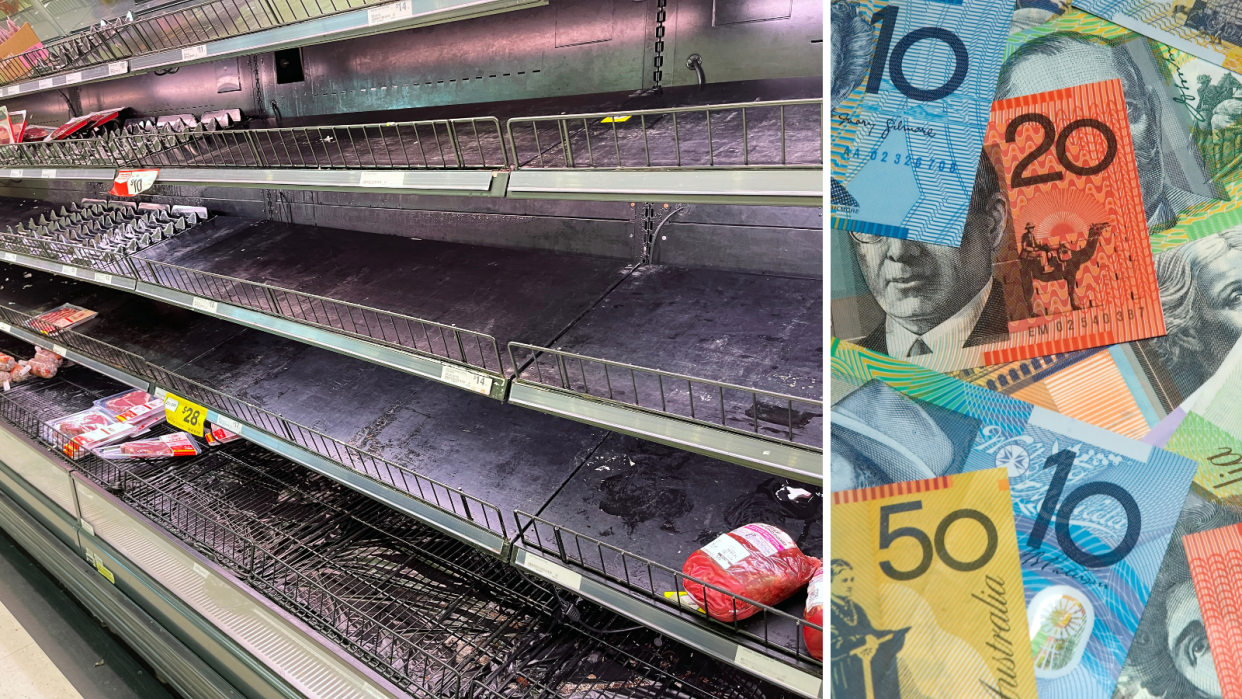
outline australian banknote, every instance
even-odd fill
[[[1242,109],[1242,99],[1226,105],[1219,95],[1242,85],[1239,76],[1083,12],[1072,10],[1011,36],[1000,80],[1000,94],[1011,94],[1014,83],[1033,82],[1033,88],[1050,85],[1041,78],[1023,78],[1028,72],[1062,76],[1076,84],[1108,75],[1121,78],[1127,102],[1167,336],[1101,349],[1058,352],[1047,357],[961,371],[959,377],[1131,436],[1138,436],[1175,410],[1216,371],[1242,332],[1242,322],[1231,321],[1233,288],[1242,278],[1242,126],[1227,120],[1233,105]],[[832,230],[832,329],[834,336],[859,341],[875,335],[887,318],[868,287],[846,234]],[[1109,379],[1101,401],[1080,391],[1082,375]]]
[[[1008,471],[1002,467],[833,494],[831,582],[832,696],[841,699],[874,699],[893,697],[927,697],[1036,699],[1035,677],[1027,648],[1026,613],[1018,546],[1010,502]]]
[[[1242,390],[1242,372],[1235,357],[1224,371],[1225,377],[1215,382],[1195,402],[1166,443],[1166,449],[1195,460],[1199,465],[1182,513],[1152,589],[1148,604],[1118,683],[1115,699],[1152,699],[1157,697],[1216,698],[1228,695],[1218,678],[1218,664],[1228,664],[1236,670],[1236,648],[1209,642],[1210,623],[1205,619],[1194,582],[1183,537],[1242,524],[1242,408],[1236,398]],[[1241,579],[1233,587],[1234,595],[1242,586]]]
[[[832,225],[848,231],[956,246],[960,243],[996,77],[1009,25],[979,19],[1007,16],[1014,6],[1005,0],[831,0],[830,106],[833,125],[830,190]]]
[[[1003,466],[1008,470],[1022,565],[1035,670],[1041,699],[1110,697],[1115,685],[1197,464],[1192,460],[955,379],[836,340],[831,348],[831,484],[833,490],[880,485]]]
[[[1074,6],[1216,65],[1233,70],[1242,70],[1242,6],[1228,0],[1079,0]]]

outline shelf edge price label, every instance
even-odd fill
[[[411,17],[413,16],[412,4],[410,0],[400,0],[402,1],[367,10],[367,26],[373,26],[383,24]]]
[[[130,170],[120,170],[115,177],[110,194],[117,196],[135,196],[150,189],[158,177],[159,169],[132,169]]]
[[[43,179],[56,179],[57,175],[57,169],[42,169],[40,176]]]
[[[66,84],[67,85],[79,83],[82,81],[83,77],[82,72],[78,72],[70,73],[65,76]]]
[[[243,428],[242,423],[222,414],[217,416],[216,420],[214,422],[217,426],[221,427],[236,434],[241,434]]]
[[[50,77],[46,79],[40,79],[38,82],[38,90],[50,89],[53,85],[53,81]]]
[[[11,332],[11,327],[9,324],[0,322],[0,332],[8,333]]]
[[[68,350],[64,347],[53,343],[52,348],[52,352],[59,356],[63,358],[67,357]]]
[[[493,382],[493,378],[447,364],[442,364],[441,381],[484,395],[490,395]]]
[[[10,169],[10,177],[16,179],[20,179],[24,177],[24,169]]]
[[[188,61],[202,58],[207,56],[207,44],[202,44],[193,47],[183,48],[181,52],[181,61]]]
[[[403,186],[405,173],[400,171],[389,172],[379,171],[365,171],[360,173],[359,178],[359,187],[377,187],[394,188]]]
[[[213,300],[206,299],[199,297],[193,297],[192,302],[192,308],[210,313],[216,313],[218,309],[218,303]]]
[[[171,393],[166,393],[164,406],[167,421],[174,426],[182,429],[198,437],[203,437],[204,431],[204,426],[207,416],[207,409],[189,400]]]
[[[582,575],[540,556],[526,552],[524,562],[528,569],[565,587],[576,591],[581,589]]]
[[[67,265],[61,265],[61,270],[64,275],[71,276],[77,276],[77,268],[73,266]]]
[[[16,254],[12,253],[7,253],[3,253],[3,259],[8,262],[16,262],[17,258]]]
[[[108,75],[111,76],[127,73],[129,69],[128,60],[123,60],[108,64]]]
[[[100,283],[107,284],[113,284],[113,278],[111,274],[104,273],[100,272],[95,272],[94,277],[95,281]]]

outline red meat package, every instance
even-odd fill
[[[107,413],[117,416],[129,410],[143,405],[153,400],[155,397],[140,389],[131,389],[95,401],[94,405]]]
[[[822,565],[813,575],[808,585],[804,616],[805,620],[822,628],[823,624],[823,596],[822,585],[824,573]],[[823,635],[822,630],[817,630],[805,625],[803,631],[804,640],[811,656],[818,660],[823,660]]]
[[[64,361],[64,358],[57,354],[40,346],[36,346],[34,360],[37,361],[54,363],[58,367],[62,365]]]
[[[88,450],[93,450],[124,439],[132,435],[138,430],[131,424],[117,422],[106,425],[77,436],[63,446],[62,450],[67,456],[76,459]]]
[[[112,417],[94,408],[91,408],[75,414],[46,422],[49,427],[67,437],[72,438],[116,422]]]
[[[234,441],[241,437],[237,434],[217,425],[211,424],[210,429],[205,432],[205,438],[209,446],[216,446]]]
[[[154,438],[141,440],[106,447],[96,450],[97,455],[109,460],[164,458],[184,456],[196,456],[199,452],[199,447],[189,434],[182,431]]]
[[[26,322],[28,326],[46,335],[52,334],[73,327],[94,317],[98,313],[94,311],[70,304],[63,305],[33,318]]]
[[[820,563],[818,559],[804,555],[784,531],[768,524],[757,523],[746,525],[720,536],[688,557],[681,570],[684,574],[764,605],[775,605],[791,596],[808,582]],[[716,590],[707,589],[704,601],[704,586],[687,579],[684,583],[685,590],[713,618],[727,622],[748,618],[758,611],[757,607]]]

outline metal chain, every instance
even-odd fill
[[[665,47],[664,43],[667,0],[657,0],[657,6],[654,51],[654,65],[652,90],[658,93],[661,89],[662,67],[664,61],[663,52]]]

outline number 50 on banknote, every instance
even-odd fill
[[[831,0],[831,81],[830,98],[832,129],[830,198],[833,226],[850,231],[955,246],[960,243],[1007,32],[1013,3],[1000,0]]]

